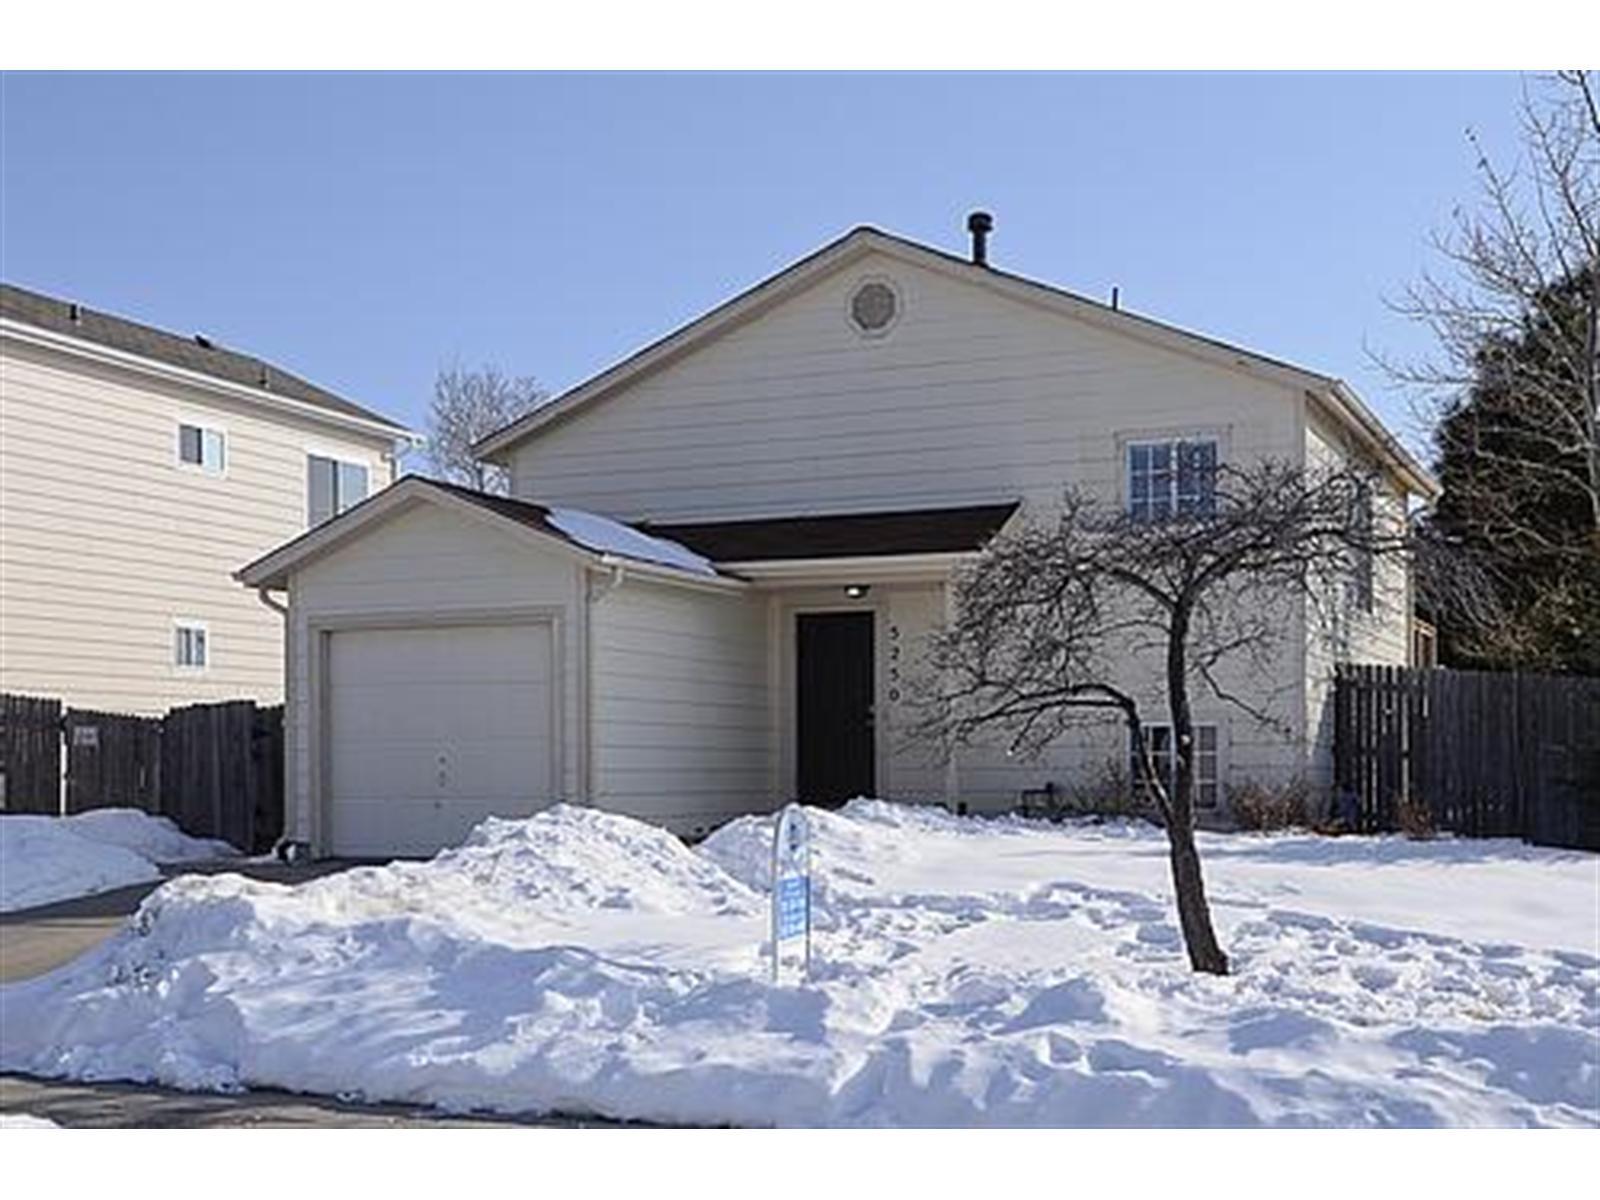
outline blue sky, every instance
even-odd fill
[[[490,361],[561,390],[861,222],[961,251],[965,212],[982,206],[996,214],[995,264],[1101,298],[1116,284],[1128,308],[1347,378],[1403,433],[1409,428],[1406,402],[1368,361],[1363,346],[1418,352],[1427,342],[1383,305],[1430,260],[1426,237],[1474,194],[1468,125],[1498,157],[1514,153],[1518,75],[7,75],[0,82],[0,271],[6,280],[250,351],[381,410],[420,423],[438,366]]]

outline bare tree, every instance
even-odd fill
[[[1475,210],[1457,209],[1454,229],[1434,236],[1434,246],[1452,270],[1446,278],[1427,272],[1393,307],[1432,331],[1439,356],[1421,363],[1379,359],[1398,380],[1418,386],[1436,408],[1428,415],[1448,414],[1467,391],[1494,377],[1513,387],[1527,421],[1516,424],[1516,438],[1542,438],[1550,452],[1542,458],[1565,486],[1577,486],[1586,500],[1591,527],[1600,529],[1600,348],[1600,103],[1592,71],[1557,72],[1543,101],[1524,94],[1522,124],[1526,161],[1520,170],[1496,166],[1469,130],[1478,159],[1482,206]],[[1575,320],[1550,311],[1564,299],[1575,308]],[[1480,445],[1477,452],[1491,471],[1496,457]],[[1512,536],[1527,536],[1528,530],[1510,529]]]
[[[490,364],[471,371],[453,363],[438,372],[428,416],[428,456],[432,469],[439,477],[484,491],[506,493],[510,484],[503,469],[474,457],[473,447],[488,435],[508,425],[543,402],[548,397],[533,378],[508,376]]]
[[[1363,595],[1361,583],[1380,557],[1402,553],[1408,537],[1403,522],[1373,520],[1371,481],[1350,470],[1310,474],[1297,466],[1265,461],[1251,468],[1215,468],[1213,493],[1184,514],[1162,520],[1141,519],[1088,493],[1069,488],[1054,521],[1029,523],[993,543],[974,566],[957,577],[953,620],[933,641],[927,661],[934,677],[918,731],[949,749],[999,734],[1013,752],[1035,755],[1096,710],[1118,713],[1127,728],[1139,778],[1166,828],[1179,920],[1191,964],[1196,971],[1225,974],[1229,964],[1213,930],[1194,836],[1195,746],[1191,692],[1197,687],[1270,725],[1285,728],[1265,693],[1229,691],[1224,674],[1270,679],[1283,638],[1300,627],[1290,618],[1293,602],[1311,599],[1319,610],[1339,618]],[[1170,781],[1158,772],[1144,734],[1146,690],[1152,655],[1161,666],[1175,761]]]
[[[1427,274],[1392,307],[1430,330],[1437,347],[1434,357],[1415,363],[1377,356],[1393,378],[1416,389],[1423,417],[1435,428],[1437,463],[1444,490],[1427,531],[1435,544],[1421,593],[1467,662],[1577,670],[1600,663],[1600,508],[1600,97],[1594,72],[1566,71],[1548,77],[1522,97],[1522,160],[1510,168],[1495,164],[1472,133],[1481,190],[1478,206],[1457,210],[1453,227],[1433,239],[1446,270]],[[1491,623],[1482,623],[1484,598],[1495,598]]]

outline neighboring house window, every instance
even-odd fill
[[[1375,558],[1373,552],[1365,547],[1369,545],[1375,528],[1374,496],[1370,486],[1363,485],[1357,502],[1356,531],[1363,541],[1356,550],[1351,585],[1351,601],[1364,612],[1371,613],[1374,608],[1375,574]]]
[[[223,431],[192,424],[181,423],[178,432],[178,457],[180,463],[214,475],[222,475],[226,466],[226,437]]]
[[[174,623],[174,663],[176,667],[193,670],[202,670],[209,665],[209,641],[207,628],[202,622],[179,620]]]
[[[1137,520],[1164,520],[1175,516],[1205,516],[1214,513],[1217,446],[1215,439],[1173,439],[1173,440],[1128,443],[1129,512]]]
[[[1193,766],[1195,777],[1195,803],[1201,806],[1216,806],[1219,794],[1219,778],[1218,731],[1216,725],[1195,725],[1194,729],[1195,743]],[[1145,725],[1143,731],[1155,771],[1170,793],[1176,788],[1176,760],[1172,730],[1169,725]],[[1129,744],[1130,778],[1137,782],[1140,778],[1140,769],[1134,748]]]
[[[314,526],[334,517],[366,498],[368,490],[368,468],[364,465],[311,454],[308,458],[308,509],[309,523]]]

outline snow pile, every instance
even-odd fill
[[[0,816],[0,912],[8,912],[155,880],[161,876],[153,862],[128,849],[76,836],[60,818],[15,814]]]
[[[573,541],[599,553],[664,565],[697,574],[714,576],[718,573],[710,561],[676,542],[650,535],[632,527],[599,515],[575,509],[549,508],[548,521]]]
[[[0,1113],[0,1129],[54,1129],[61,1127],[51,1120],[23,1113]]]
[[[238,856],[238,852],[225,841],[188,837],[169,819],[126,808],[94,810],[64,818],[16,814],[0,817],[0,911],[14,911],[155,880],[161,876],[156,864],[179,863]]]
[[[73,834],[94,841],[128,849],[157,864],[173,864],[239,856],[239,851],[224,840],[192,837],[183,833],[171,819],[130,808],[105,808],[65,817],[61,823]]]
[[[524,821],[488,821],[465,845],[427,862],[356,870],[289,888],[231,876],[179,878],[151,896],[123,935],[55,974],[0,989],[0,1069],[88,1079],[132,1078],[206,1089],[258,1085],[465,1109],[583,1112],[664,1122],[863,1125],[1595,1125],[1600,1122],[1600,859],[1500,843],[1207,835],[1202,841],[1220,932],[1237,968],[1227,979],[1189,973],[1171,911],[1162,834],[1146,827],[987,822],[860,801],[813,817],[818,900],[814,979],[804,986],[771,986],[761,954],[771,819],[742,819],[691,852],[660,831],[623,817],[561,806]]]

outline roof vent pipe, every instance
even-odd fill
[[[993,217],[989,213],[982,211],[974,211],[967,218],[967,228],[971,236],[971,260],[975,265],[988,266],[987,238],[993,228]]]
[[[69,321],[74,324],[80,324],[82,320],[82,313],[81,306],[75,302],[69,302],[67,306]]]

